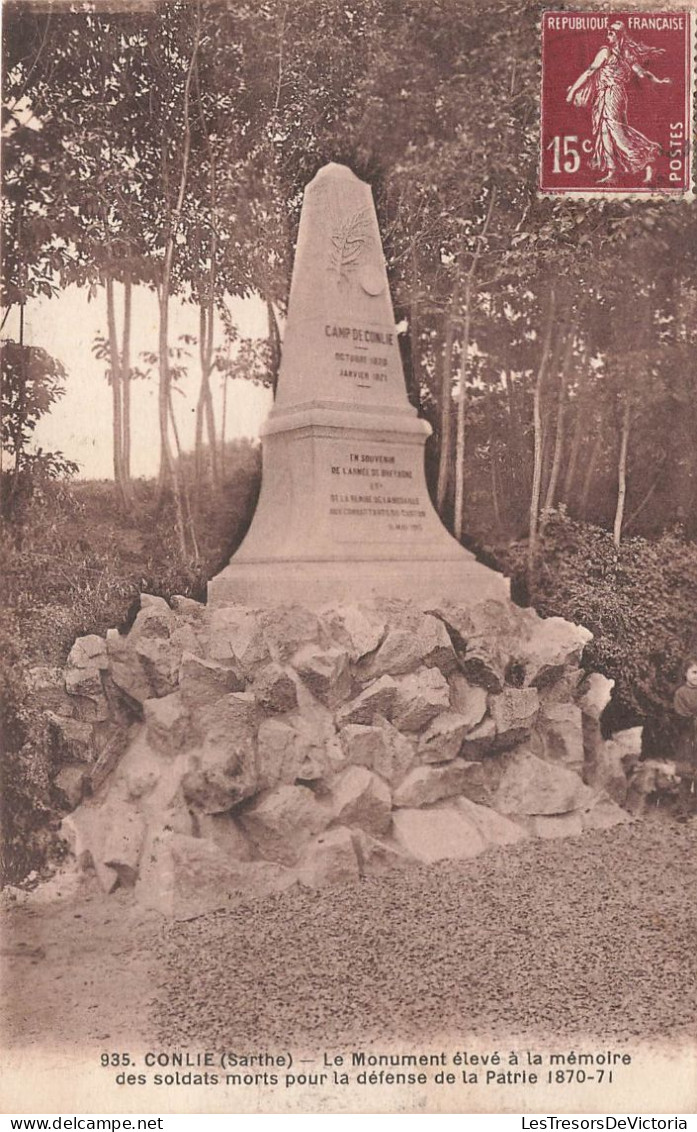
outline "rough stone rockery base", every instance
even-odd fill
[[[394,599],[313,611],[297,605],[258,610],[237,605],[209,608],[185,598],[163,599],[145,596],[129,634],[79,638],[70,654],[63,691],[56,686],[53,719],[73,744],[75,760],[57,780],[76,808],[61,829],[80,865],[94,868],[105,890],[132,885],[141,903],[182,919],[298,883],[313,887],[442,859],[463,859],[526,837],[558,837],[627,820],[623,747],[601,741],[597,719],[609,695],[610,681],[582,673],[578,662],[590,635],[584,628],[491,599],[466,609],[437,603],[428,611]]]

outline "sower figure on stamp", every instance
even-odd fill
[[[681,779],[680,802],[681,816],[686,817],[697,811],[697,796],[694,792],[697,788],[697,658],[693,658],[687,660],[684,666],[684,682],[675,693],[673,704],[675,712],[682,718],[683,726],[676,762],[676,768]]]
[[[598,183],[614,182],[619,172],[635,173],[645,169],[647,182],[652,178],[651,168],[662,148],[627,123],[628,88],[633,73],[660,85],[671,83],[670,78],[659,78],[641,64],[647,59],[663,53],[663,49],[640,43],[630,38],[623,23],[616,21],[608,28],[608,44],[603,46],[591,64],[568,90],[567,101],[584,108],[592,101],[592,124],[594,147],[591,165],[605,174]]]

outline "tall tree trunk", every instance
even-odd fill
[[[560,371],[554,449],[551,469],[544,506],[544,512],[550,511],[554,505],[554,501],[559,477],[564,438],[565,403],[569,371],[575,337],[576,329],[573,325],[568,333],[565,351]]]
[[[475,248],[470,266],[466,276],[465,289],[465,305],[458,402],[456,443],[454,533],[459,542],[462,538],[464,518],[465,440],[465,426],[467,395],[466,385],[469,366],[472,294],[478,265],[488,230],[496,198],[496,189],[493,185],[490,191],[487,212],[481,233],[477,237]]]
[[[589,351],[587,345],[583,351],[580,363],[577,368],[577,372],[580,376],[581,385],[576,404],[576,414],[570,449],[562,490],[563,501],[568,505],[574,483],[584,425],[586,417],[589,398],[587,390],[586,375]]]
[[[620,547],[622,526],[625,506],[627,485],[627,457],[631,415],[631,408],[629,396],[626,396],[622,420],[620,450],[618,465],[618,485],[617,500],[613,530],[613,540],[616,547]]]
[[[197,486],[200,485],[204,460],[203,443],[204,423],[207,436],[207,456],[205,460],[210,487],[215,488],[219,480],[217,435],[215,429],[214,409],[210,383],[213,366],[213,355],[215,316],[215,301],[217,274],[218,224],[217,164],[215,151],[205,117],[199,79],[198,63],[193,71],[196,87],[198,111],[209,160],[208,188],[210,201],[211,231],[208,276],[205,295],[200,296],[200,323],[199,346],[201,381],[196,413],[195,473]],[[200,23],[200,0],[197,17]]]
[[[204,460],[203,447],[204,416],[206,387],[208,380],[207,353],[207,342],[208,338],[207,325],[207,299],[201,298],[199,302],[199,355],[201,375],[195,417],[195,431],[194,470],[197,497],[199,495],[203,479],[203,466]]]
[[[506,480],[508,491],[513,498],[517,497],[520,484],[520,477],[524,467],[524,463],[520,440],[521,436],[520,415],[513,383],[510,367],[506,364],[503,371],[508,411],[507,434],[507,442],[505,448],[505,460]]]
[[[230,378],[230,368],[232,345],[230,336],[228,334],[227,343],[227,351],[226,364],[223,374],[222,403],[219,470],[221,486],[226,483],[226,440],[227,418],[228,394],[228,385]]]
[[[122,382],[121,377],[121,357],[118,343],[116,321],[114,286],[114,279],[109,275],[106,279],[107,318],[112,397],[112,432],[113,454],[113,474],[119,505],[124,509],[127,501],[124,489],[123,450]]]
[[[444,340],[442,358],[442,376],[440,394],[440,445],[437,488],[437,509],[442,519],[443,517],[450,476],[451,451],[452,443],[451,431],[452,411],[452,357],[454,337],[454,313],[452,308],[446,313],[444,325]],[[460,291],[456,286],[456,295]]]
[[[489,446],[492,507],[497,528],[501,530],[501,513],[499,501],[498,476],[498,458],[495,443],[495,424],[493,408],[493,390],[484,396],[487,423],[490,441]]]
[[[178,530],[181,532],[183,552],[187,553],[187,535],[190,542],[191,552],[194,562],[198,564],[200,557],[199,551],[186,482],[183,475],[180,481],[178,469],[183,466],[183,455],[181,443],[172,401],[170,383],[169,411],[176,448],[177,460],[175,467],[174,494]]]
[[[412,241],[410,258],[411,274],[411,292],[409,312],[409,347],[411,366],[411,372],[409,376],[409,387],[407,391],[411,403],[418,409],[421,405],[419,330],[418,271],[418,260],[415,241]]]
[[[533,402],[534,450],[533,463],[533,477],[530,500],[528,554],[527,558],[528,584],[531,588],[537,550],[539,510],[542,472],[542,450],[543,444],[541,406],[543,384],[550,356],[555,308],[555,290],[550,288],[547,315],[541,355],[535,384]]]
[[[468,373],[471,319],[472,279],[470,274],[465,283],[465,310],[460,365],[456,430],[455,476],[454,535],[459,542],[462,538],[464,513],[465,447],[465,426],[467,393],[466,384]]]
[[[158,403],[160,434],[160,470],[158,503],[162,502],[166,486],[170,482],[174,494],[177,531],[182,555],[187,559],[189,551],[178,467],[174,460],[169,438],[171,399],[171,375],[169,365],[169,309],[175,242],[181,217],[188,179],[191,143],[190,96],[193,77],[201,36],[201,11],[199,2],[196,8],[196,26],[192,51],[185,80],[183,106],[183,124],[184,128],[180,174],[176,200],[169,219],[162,270],[158,293],[159,303],[159,329],[158,340],[159,362],[159,380]],[[165,146],[162,146],[163,181],[168,181]]]
[[[124,489],[131,503],[132,501],[131,464],[131,365],[130,354],[132,311],[132,281],[128,275],[124,283],[124,295],[123,328],[121,354],[122,402],[122,465],[124,484]]]
[[[281,360],[281,340],[279,327],[273,302],[267,298],[266,302],[267,312],[268,336],[270,351],[271,379],[273,397],[275,400]]]

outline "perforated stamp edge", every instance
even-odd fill
[[[697,7],[653,4],[620,3],[567,8],[560,4],[551,3],[540,10],[538,21],[539,73],[537,197],[546,199],[577,200],[693,202],[697,199],[695,192],[696,143],[695,130],[697,93],[695,86],[697,71],[696,55],[697,45]],[[544,19],[551,13],[567,15],[610,16],[614,13],[634,12],[638,15],[658,12],[659,8],[667,14],[687,16],[686,87],[686,135],[688,139],[687,158],[689,168],[686,186],[679,190],[668,190],[543,188],[543,141],[545,41]]]

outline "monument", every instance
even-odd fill
[[[368,600],[376,596],[408,598],[422,603],[446,597],[464,603],[508,596],[508,585],[502,576],[480,564],[445,530],[429,498],[424,475],[424,446],[431,428],[408,402],[380,236],[370,188],[347,167],[333,163],[323,167],[305,188],[276,401],[262,430],[263,462],[261,495],[248,535],[226,568],[209,583],[209,605],[234,603],[252,605],[300,601],[313,607],[336,601]]]

